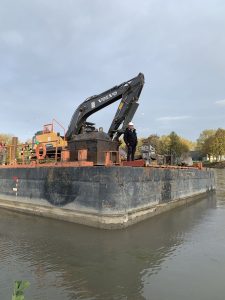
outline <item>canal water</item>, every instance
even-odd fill
[[[204,196],[201,201],[186,207],[179,208],[121,231],[104,231],[64,222],[21,214],[0,209],[0,300],[11,299],[13,280],[29,280],[31,285],[27,290],[25,299],[35,300],[98,299],[120,299],[181,300],[225,300],[225,171],[219,171],[217,193]]]

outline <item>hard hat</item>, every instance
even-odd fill
[[[129,122],[128,125],[133,126],[134,126],[134,123],[133,122]]]

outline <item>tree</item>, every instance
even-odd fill
[[[188,146],[186,147],[190,150],[195,150],[196,146],[196,142],[194,142],[190,140],[186,139],[182,137],[180,137],[181,141],[182,144]]]
[[[143,143],[145,144],[149,144],[153,147],[154,147],[157,154],[159,152],[160,144],[160,138],[157,134],[153,134],[151,135],[147,138],[143,139]]]
[[[201,146],[201,152],[205,155],[211,156],[215,156],[216,155],[215,152],[216,154],[215,145],[215,135],[212,135],[205,139],[204,143]]]
[[[160,137],[159,150],[158,154],[164,155],[167,154],[171,154],[169,153],[170,151],[170,137],[168,135],[164,135]]]
[[[134,155],[140,156],[141,154],[141,147],[143,144],[143,140],[145,139],[141,138],[136,139],[138,140],[136,151],[136,154]]]
[[[203,130],[200,134],[199,138],[197,140],[196,150],[202,151],[204,153],[205,150],[202,148],[205,148],[204,143],[205,145],[205,141],[207,145],[209,141],[208,139],[213,136],[215,135],[216,131],[217,130],[211,129],[205,129],[207,130]]]
[[[0,133],[0,143],[12,144],[11,143],[13,135],[9,134]]]
[[[180,157],[182,153],[190,151],[189,150],[189,148],[187,144],[183,143],[181,139],[175,132],[171,132],[169,136],[170,140],[170,142],[169,146],[170,154],[177,156],[175,157]]]
[[[213,132],[212,131],[208,133],[212,134],[210,135],[202,142],[201,149],[202,153],[205,155],[216,157],[216,161],[221,160],[221,158],[224,154],[225,156],[225,130],[220,128]]]
[[[215,154],[217,158],[217,160],[221,160],[221,156],[225,155],[225,130],[220,128],[216,131],[216,132],[214,136],[214,142]]]

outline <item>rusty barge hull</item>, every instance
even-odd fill
[[[53,165],[28,166],[30,167],[21,166],[17,167],[7,166],[0,168],[0,207],[17,211],[44,216],[100,228],[109,229],[123,228],[160,213],[194,200],[199,195],[206,193],[215,189],[215,182],[213,170],[200,170],[193,168],[176,168],[128,167],[114,166],[110,167],[98,166],[98,167],[86,165],[80,166],[76,163],[67,163],[69,164]]]

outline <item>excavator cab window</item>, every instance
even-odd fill
[[[45,125],[44,125],[43,129],[43,133],[48,133],[53,132],[53,124],[47,124]]]

